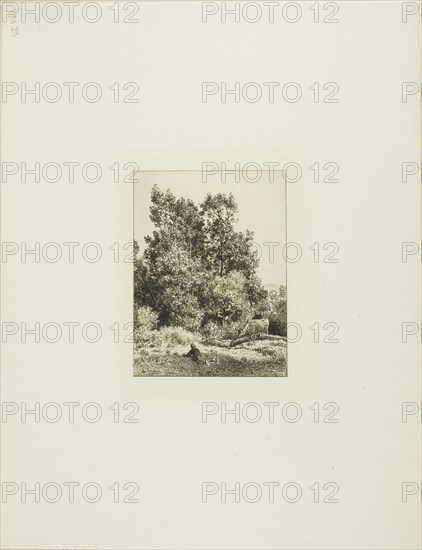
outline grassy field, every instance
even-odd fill
[[[201,342],[198,338],[193,340],[191,336],[182,339],[187,343],[163,341],[141,345],[135,345],[134,366],[134,376],[222,376],[226,377],[253,376],[264,377],[287,376],[287,347],[285,339],[269,336],[264,339],[246,342],[230,349],[228,340],[214,344]],[[197,364],[189,357],[183,357],[189,350],[191,341],[196,343],[200,349],[203,357],[209,364]]]

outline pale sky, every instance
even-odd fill
[[[145,247],[144,237],[152,232],[155,227],[149,218],[150,194],[153,185],[157,184],[162,191],[170,190],[177,198],[182,196],[190,199],[198,204],[202,202],[208,192],[212,194],[221,193],[227,194],[232,193],[238,205],[238,221],[235,225],[236,230],[244,231],[248,229],[254,232],[254,241],[261,252],[258,274],[261,278],[264,285],[273,284],[277,285],[286,284],[286,263],[283,257],[282,250],[286,242],[285,186],[280,177],[275,176],[275,181],[271,183],[268,179],[268,175],[263,174],[260,180],[254,183],[248,182],[241,177],[239,183],[234,182],[234,176],[227,176],[227,182],[222,184],[220,175],[209,177],[207,183],[202,182],[202,171],[157,171],[153,172],[137,172],[137,178],[138,182],[134,184],[134,237],[138,242],[141,253]],[[270,252],[271,247],[263,243],[280,243],[273,248],[273,261],[271,261]]]

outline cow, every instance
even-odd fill
[[[263,334],[268,334],[269,328],[269,319],[250,319],[240,333],[239,337],[250,336],[254,340],[258,335]]]
[[[287,323],[286,321],[276,320],[270,320],[269,325],[269,334],[272,335],[282,336],[286,337],[287,335]]]
[[[277,335],[281,336],[282,334],[282,329],[281,322],[277,320],[276,321],[272,320],[270,320],[269,325],[269,334],[273,335]]]

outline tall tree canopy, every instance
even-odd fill
[[[150,218],[156,228],[145,239],[146,246],[142,255],[135,258],[134,289],[135,305],[149,307],[158,314],[159,324],[182,326],[190,330],[198,329],[206,322],[210,320],[223,324],[238,321],[242,314],[250,315],[253,307],[267,298],[267,294],[257,273],[259,261],[253,246],[253,231],[236,231],[234,226],[237,221],[238,206],[232,194],[208,194],[199,206],[189,199],[177,198],[168,190],[164,192],[154,185],[151,194]],[[135,252],[139,252],[139,246],[135,242]]]

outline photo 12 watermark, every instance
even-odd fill
[[[45,482],[37,481],[1,481],[2,504],[7,504],[17,502],[24,504],[28,503],[31,504],[47,503],[51,504],[64,503],[82,503],[95,504],[101,502],[128,504],[140,504],[140,486],[137,482],[129,481],[121,483],[119,482],[110,482],[110,485],[105,485],[96,481],[62,481],[64,482],[50,481]]]
[[[202,23],[221,23],[225,24],[240,23],[252,24],[267,23],[276,24],[280,23],[295,24],[302,22],[309,22],[327,24],[340,23],[339,13],[340,13],[340,3],[336,2],[324,2],[320,1],[312,2],[296,2],[292,1],[288,2],[269,1],[259,2],[235,2],[202,2]]]
[[[207,481],[202,483],[202,503],[206,504],[210,502],[214,502],[218,501],[223,504],[229,503],[236,504],[281,503],[296,504],[300,502],[308,504],[310,503],[319,504],[336,504],[340,503],[339,493],[341,488],[338,483],[333,481],[323,482],[317,481],[313,482],[310,486],[296,481],[282,482],[278,481],[268,481],[260,482],[252,481],[244,483],[237,481],[230,482],[224,481]]]

